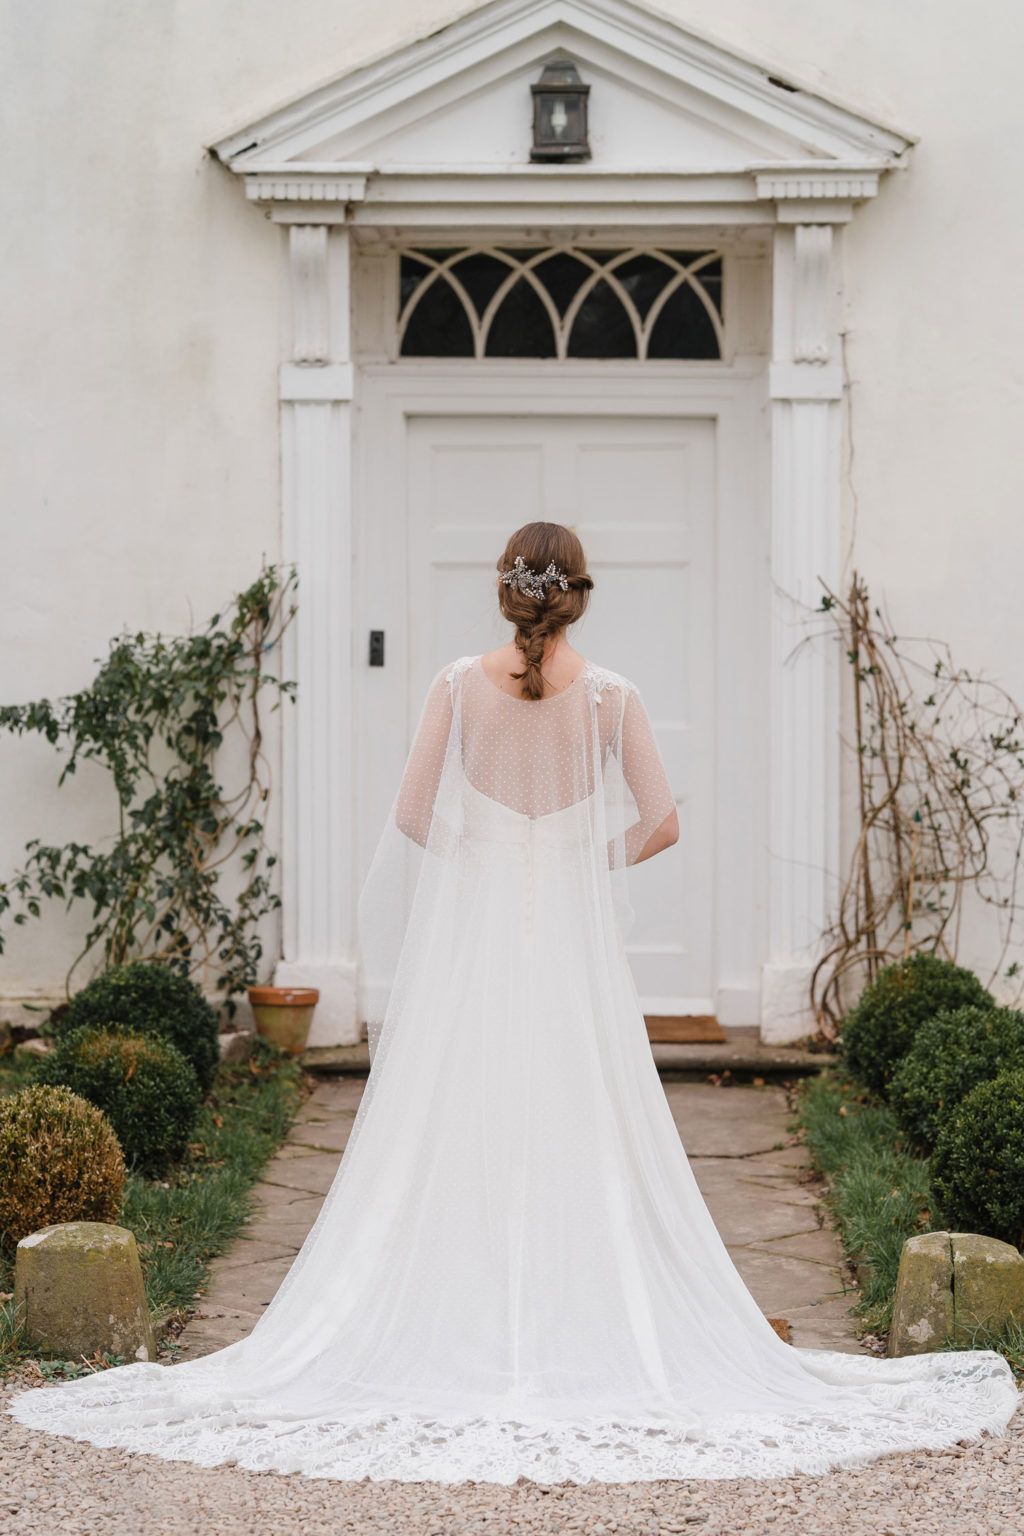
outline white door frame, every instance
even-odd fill
[[[507,364],[461,360],[441,364],[371,365],[360,370],[358,396],[360,427],[356,448],[353,506],[353,631],[357,637],[352,742],[357,743],[372,729],[383,761],[401,762],[407,747],[408,580],[405,543],[392,538],[395,522],[381,523],[374,511],[383,504],[404,508],[406,493],[404,439],[407,422],[419,417],[516,416],[698,417],[715,421],[716,484],[715,567],[719,586],[712,654],[718,665],[717,692],[734,706],[715,709],[715,762],[733,766],[721,777],[715,803],[714,956],[715,1012],[723,1023],[754,1023],[758,1017],[758,968],[766,952],[767,863],[763,838],[767,817],[767,783],[757,757],[767,739],[769,671],[766,649],[756,650],[757,633],[768,634],[770,604],[768,594],[769,533],[764,488],[767,481],[766,372],[763,358],[712,372],[700,364],[649,369],[633,364]],[[362,811],[369,797],[357,775],[355,867],[363,867],[380,831]],[[381,670],[365,666],[365,638],[372,627],[387,630],[387,665]],[[390,580],[370,588],[362,574],[387,563]]]

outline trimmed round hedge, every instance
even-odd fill
[[[95,1106],[66,1088],[36,1084],[0,1099],[0,1242],[12,1246],[29,1234],[55,1224],[74,1221],[116,1222],[120,1212],[126,1171],[123,1153],[111,1124]]]
[[[869,1088],[885,1097],[896,1066],[909,1049],[922,1023],[940,1013],[969,1005],[995,1007],[995,1001],[972,972],[931,954],[914,954],[881,969],[873,982],[863,990],[854,1008],[844,1018],[840,1042],[851,1071]]]
[[[951,1229],[979,1233],[1019,1246],[1024,1245],[1024,1070],[1009,1071],[977,1086],[968,1094],[941,1128],[930,1163],[930,1178],[945,1220]]]
[[[191,1065],[171,1043],[157,1035],[146,1035],[115,1026],[105,1030],[86,1026],[72,1031],[38,1067],[39,1080],[64,1085],[104,1112],[117,1134],[129,1167],[143,1173],[158,1173],[184,1153],[201,1105],[199,1085]]]
[[[191,1064],[204,1094],[209,1091],[220,1060],[217,1016],[194,983],[163,965],[139,961],[107,970],[77,992],[53,1027],[57,1040],[86,1025],[105,1029],[115,1024],[136,1032],[159,1035],[170,1042]]]
[[[1024,1014],[1014,1009],[971,1006],[941,1013],[921,1025],[906,1055],[894,1071],[889,1090],[890,1103],[903,1128],[919,1148],[930,1151],[946,1118],[974,1087],[1010,1069],[1024,1069]]]

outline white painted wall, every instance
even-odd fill
[[[5,601],[0,607],[0,697],[10,702],[81,687],[112,632],[123,625],[179,629],[207,614],[278,550],[277,335],[280,231],[263,220],[202,146],[268,108],[460,10],[437,0],[181,0],[169,6],[93,0],[30,9],[11,0],[3,8],[2,133],[17,152],[4,156],[4,281],[0,286],[0,433]],[[876,202],[860,208],[845,235],[846,323],[855,460],[845,493],[845,541],[903,629],[948,637],[964,664],[987,667],[1024,698],[1024,658],[1018,614],[1024,467],[1019,441],[1024,391],[1024,308],[1016,300],[1024,237],[1024,205],[1017,194],[1018,79],[1024,16],[1009,0],[895,6],[880,0],[663,0],[663,11],[795,80],[920,139],[907,173],[887,178]],[[25,837],[99,837],[110,823],[85,774],[58,795],[44,790],[58,771],[49,748],[0,740],[0,872],[12,868]],[[77,943],[64,918],[21,932],[0,966],[0,997],[55,991]]]

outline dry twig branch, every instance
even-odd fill
[[[1024,841],[1024,738],[1021,709],[1000,685],[956,666],[944,642],[897,637],[885,612],[871,603],[867,587],[855,571],[845,600],[826,588],[820,610],[830,616],[853,674],[854,741],[843,743],[857,755],[859,831],[841,889],[835,917],[812,978],[812,998],[821,1029],[832,1038],[855,992],[885,964],[915,951],[935,952],[956,960],[968,895],[995,909],[998,944],[989,979],[1018,976],[1020,967],[1007,961],[1020,921],[1019,879]]]

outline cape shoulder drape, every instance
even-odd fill
[[[673,802],[640,695],[621,677],[589,665],[565,691],[534,703],[503,694],[472,657],[446,668],[432,686],[399,794],[367,882],[361,909],[371,1015],[372,1068],[347,1150],[319,1218],[275,1299],[247,1339],[206,1358],[169,1367],[141,1363],[15,1398],[11,1412],[28,1425],[166,1457],[343,1478],[511,1482],[522,1475],[542,1482],[779,1475],[859,1463],[889,1451],[942,1446],[1004,1428],[1018,1401],[1009,1366],[991,1351],[884,1360],[790,1347],[779,1340],[741,1281],[701,1198],[660,1087],[623,945],[624,875]]]

